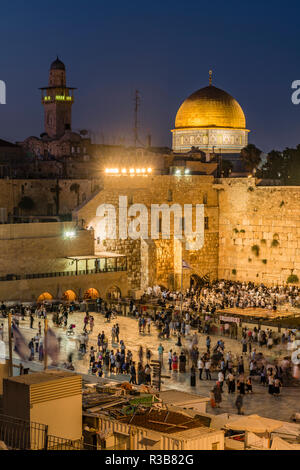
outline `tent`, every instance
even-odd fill
[[[233,419],[226,423],[224,427],[228,429],[240,431],[247,431],[261,434],[266,432],[270,433],[274,431],[282,426],[282,422],[262,417],[258,415],[250,415],[248,416],[243,416],[236,419]]]

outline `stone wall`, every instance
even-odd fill
[[[132,289],[138,289],[145,284],[147,277],[159,284],[177,288],[180,286],[182,258],[192,267],[192,272],[202,276],[208,273],[212,279],[217,277],[218,255],[218,197],[217,192],[213,187],[213,176],[173,176],[169,175],[125,176],[109,176],[103,177],[102,190],[93,198],[73,213],[75,219],[86,227],[95,229],[96,250],[116,251],[128,256],[128,281]],[[140,240],[108,240],[102,241],[100,236],[99,225],[101,218],[96,216],[97,208],[102,204],[112,204],[116,209],[117,221],[119,216],[119,196],[128,196],[128,208],[133,204],[145,204],[150,215],[151,204],[180,204],[183,208],[184,204],[201,204],[205,203],[204,216],[208,218],[208,227],[205,231],[204,247],[196,251],[186,251],[184,240],[182,252],[178,259],[178,251],[173,242],[173,226],[171,221],[171,240],[153,240],[151,247],[151,253],[145,259],[145,245],[141,249]],[[189,275],[184,277],[184,284],[189,285]],[[148,217],[148,232],[150,237],[150,217]],[[133,217],[128,217],[127,223],[131,222]],[[144,254],[141,258],[141,250]]]
[[[223,179],[221,184],[214,185],[219,191],[219,259],[218,274],[219,278],[243,280],[272,285],[285,283],[291,273],[297,274],[300,280],[300,187],[287,187],[277,186],[269,187],[257,186],[254,178],[244,179]]]
[[[56,204],[55,200],[56,194],[56,179],[34,179],[30,180],[26,179],[0,179],[0,208],[6,209],[7,216],[14,213],[21,215],[56,215]],[[86,179],[67,179],[65,180],[59,180],[59,215],[70,214],[76,206],[89,198],[98,183],[94,181]],[[29,211],[18,209],[18,205],[23,197],[29,197],[33,200],[35,207]],[[74,184],[78,184],[79,188],[78,195],[70,189]]]
[[[71,290],[75,293],[76,297],[82,297],[88,289],[93,288],[97,290],[102,298],[106,298],[109,291],[112,287],[117,287],[121,290],[121,295],[127,295],[128,287],[126,273],[122,272],[113,272],[109,273],[101,273],[76,276],[57,277],[38,279],[34,279],[14,281],[4,281],[0,282],[0,299],[7,301],[36,301],[40,295],[46,292],[52,295],[54,299],[61,299],[64,292]]]
[[[71,271],[75,270],[71,260],[65,258],[69,256],[84,255],[94,254],[94,235],[92,231],[82,230],[76,229],[76,224],[72,222],[64,223],[57,223],[52,223],[10,224],[0,225],[0,242],[1,246],[0,257],[0,276],[4,276],[7,274],[26,274]],[[76,234],[75,238],[67,238],[64,233],[75,230]],[[91,270],[94,266],[89,267]]]

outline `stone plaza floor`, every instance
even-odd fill
[[[171,337],[167,340],[159,339],[155,326],[151,324],[151,334],[139,334],[137,320],[131,317],[118,316],[117,319],[107,322],[103,315],[99,313],[90,313],[94,316],[95,322],[93,332],[89,334],[88,351],[90,346],[96,347],[98,333],[104,331],[109,341],[109,349],[117,350],[118,344],[111,345],[111,328],[117,322],[120,327],[120,339],[124,341],[126,348],[132,351],[134,360],[138,363],[138,348],[143,345],[144,355],[148,347],[152,352],[152,359],[158,359],[158,347],[161,342],[164,348],[163,367],[162,374],[170,376],[170,378],[163,378],[162,389],[176,389],[208,397],[211,390],[217,379],[217,372],[212,372],[212,381],[200,380],[197,372],[196,387],[190,387],[190,377],[189,373],[170,372],[167,363],[169,349],[180,354],[181,348],[175,345],[177,338]],[[253,383],[253,395],[244,395],[244,414],[251,414],[255,413],[265,417],[289,420],[292,413],[300,411],[300,387],[282,387],[280,397],[269,396],[267,387]],[[64,362],[70,352],[74,353],[73,362],[76,371],[88,375],[89,365],[89,352],[81,359],[78,358],[78,343],[75,337],[83,331],[84,312],[75,312],[69,315],[68,324],[72,323],[76,325],[74,337],[67,337],[66,329],[52,325],[52,315],[49,315],[48,324],[61,339],[60,363]],[[223,413],[236,413],[235,402],[236,394],[228,395],[226,384],[224,384],[221,407],[213,410],[208,403],[208,411],[216,414]],[[24,321],[20,320],[20,329],[28,342],[35,336],[38,330],[38,322],[41,321],[43,332],[43,321],[35,318],[33,328],[29,328],[29,320],[27,317]],[[233,354],[241,355],[241,341],[223,337],[226,353],[229,349]],[[8,354],[8,321],[4,317],[0,322],[4,324],[4,340],[7,346],[7,356]],[[199,341],[198,346],[200,352],[206,352],[205,341],[206,335],[198,334]],[[29,363],[33,369],[42,368],[42,364],[38,362],[38,354],[36,353],[34,362]],[[125,380],[127,376],[108,374],[103,377]],[[182,338],[182,347],[189,347],[189,338]],[[220,336],[213,335],[211,346],[215,345]],[[21,362],[19,357],[14,354],[14,364]],[[261,349],[266,355],[266,347]],[[275,350],[270,352],[271,356],[275,354]],[[192,335],[196,330],[191,330]],[[256,347],[258,352],[261,348]]]

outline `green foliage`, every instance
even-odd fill
[[[259,255],[260,249],[258,245],[254,245],[251,247],[251,251],[258,257]]]
[[[284,201],[281,201],[280,205],[278,206],[281,207],[285,204]]]
[[[236,269],[232,269],[232,274],[234,275],[238,274],[237,273]]]
[[[266,244],[266,239],[261,239],[261,243],[264,244]]]
[[[298,276],[294,274],[290,274],[287,279],[287,283],[298,283],[299,281],[299,280]]]
[[[248,191],[251,192],[255,191],[254,190],[254,189],[251,185],[249,188],[248,186]]]
[[[271,247],[277,247],[279,245],[279,241],[277,239],[273,239],[271,243]]]
[[[273,236],[273,238],[279,238],[279,234],[278,233],[274,233]]]
[[[262,263],[265,264],[267,264],[267,259],[262,259]]]
[[[300,144],[295,148],[287,148],[281,152],[274,150],[268,153],[266,162],[261,169],[257,172],[257,176],[261,178],[276,179],[281,180],[284,185],[300,185]]]
[[[249,256],[248,261],[249,262],[253,261],[252,260]]]
[[[255,169],[256,169],[259,164],[261,161],[261,155],[262,151],[259,149],[253,144],[249,144],[241,150],[241,159],[244,161],[246,169],[251,172]]]
[[[232,230],[236,233],[238,233],[240,231],[236,228],[235,228]]]
[[[241,228],[240,233],[245,233],[245,231],[246,230],[242,229]]]

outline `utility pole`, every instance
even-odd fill
[[[48,323],[48,319],[46,318],[44,318],[44,371],[46,371],[48,366],[48,362],[47,347],[47,341]]]
[[[138,115],[140,103],[140,98],[139,91],[137,90],[135,91],[134,106],[134,145],[136,149],[138,141]]]
[[[9,376],[12,377],[13,375],[13,367],[12,348],[12,315],[10,311],[8,314],[8,331],[9,349]]]

